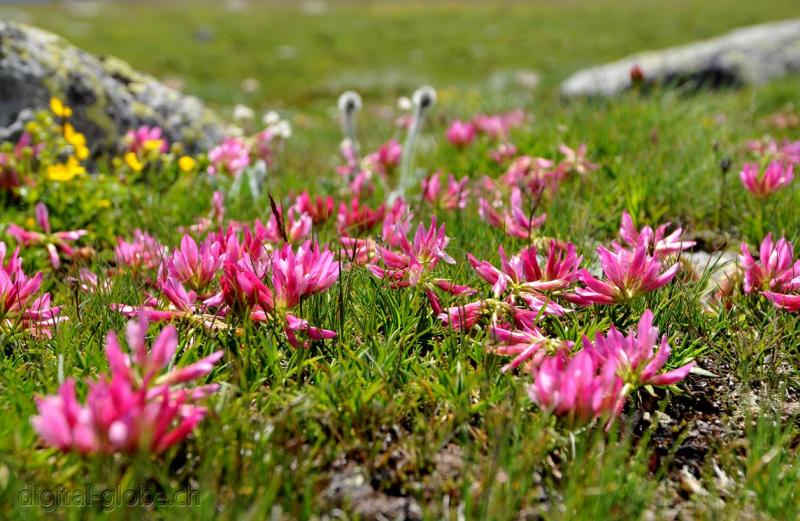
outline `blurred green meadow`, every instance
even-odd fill
[[[425,83],[444,89],[511,92],[525,89],[525,73],[536,72],[546,93],[574,70],[643,50],[684,43],[713,36],[739,26],[797,16],[800,10],[795,0],[672,0],[667,2],[655,0],[413,1],[273,1],[145,0],[113,2],[61,2],[0,8],[0,16],[34,24],[63,35],[76,44],[96,53],[114,55],[153,75],[183,85],[184,90],[220,107],[243,103],[258,109],[281,107],[300,109],[319,102],[327,106],[344,88],[356,88],[370,100],[388,101]],[[242,89],[243,79],[256,79],[259,87],[250,93]],[[521,100],[533,98],[531,92],[517,92]]]

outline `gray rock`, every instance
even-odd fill
[[[85,134],[93,152],[117,150],[121,138],[127,130],[143,125],[160,125],[171,142],[181,142],[189,152],[207,148],[223,138],[223,125],[216,115],[195,98],[184,95],[164,85],[153,78],[135,71],[127,64],[113,57],[96,57],[77,48],[58,36],[30,26],[0,20],[0,140],[14,139],[35,110],[48,107],[50,96],[60,97],[73,109],[73,125]]]
[[[728,85],[734,86],[760,83],[800,70],[800,20],[791,20],[742,28],[716,38],[681,46],[636,54],[613,63],[579,71],[567,79],[560,87],[563,96],[611,96],[632,87],[631,71],[638,66],[642,73],[645,83],[684,85],[691,87],[712,87]]]

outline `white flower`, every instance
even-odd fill
[[[280,115],[275,111],[268,111],[263,115],[262,122],[265,126],[272,126],[278,123],[281,119]]]
[[[410,98],[406,97],[407,96],[403,96],[398,99],[398,108],[402,111],[410,111],[413,107],[413,103]]]
[[[253,109],[241,104],[239,104],[234,107],[233,112],[233,119],[240,122],[249,121],[253,120],[255,115]]]

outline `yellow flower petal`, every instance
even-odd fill
[[[72,109],[64,104],[60,99],[55,97],[51,97],[50,102],[50,107],[52,112],[57,116],[63,118],[67,118],[71,117],[72,113]]]
[[[128,152],[125,156],[125,160],[127,164],[130,168],[136,172],[139,172],[145,167],[134,152]]]
[[[189,173],[193,171],[196,165],[196,161],[191,157],[187,156],[183,156],[179,159],[178,163],[180,170],[185,173]]]
[[[47,167],[47,175],[50,180],[63,182],[70,181],[74,177],[74,173],[72,173],[67,165],[61,163],[57,163]]]
[[[148,151],[160,151],[163,145],[163,140],[159,139],[151,139],[149,140],[145,140],[143,144],[143,148]]]

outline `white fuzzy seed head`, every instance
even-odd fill
[[[362,101],[360,95],[354,91],[346,91],[338,98],[338,107],[340,112],[344,114],[351,114],[358,111],[362,108]]]
[[[426,85],[419,88],[414,92],[412,98],[414,105],[420,109],[425,110],[431,108],[436,102],[436,92],[434,88]]]
[[[409,111],[413,109],[413,103],[410,98],[406,97],[407,96],[403,96],[398,99],[398,106],[399,110],[404,111]]]
[[[269,111],[262,116],[262,122],[264,125],[271,126],[277,124],[281,119],[279,114],[275,111]]]
[[[255,114],[253,110],[245,105],[239,104],[234,107],[233,112],[233,120],[241,122],[254,120]]]
[[[284,139],[289,139],[292,134],[292,126],[287,120],[281,120],[273,125],[272,129],[275,135]]]

